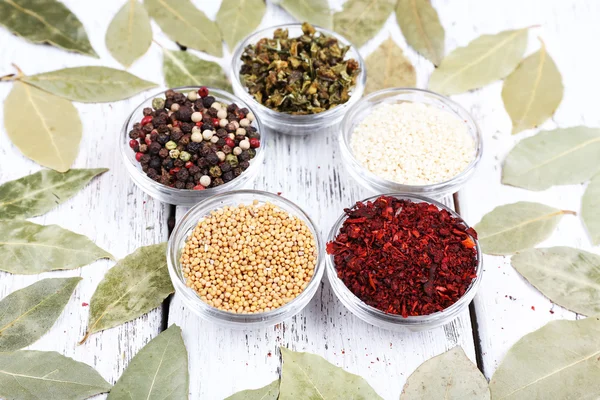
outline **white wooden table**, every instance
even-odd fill
[[[407,377],[424,361],[459,344],[489,379],[510,346],[520,337],[554,319],[575,319],[577,315],[552,304],[514,272],[507,258],[486,256],[483,281],[472,307],[449,325],[424,333],[402,334],[375,328],[356,318],[339,303],[325,278],[314,299],[302,313],[278,326],[250,331],[227,330],[201,320],[182,306],[177,294],[162,307],[137,320],[93,335],[82,347],[76,344],[84,336],[88,315],[88,303],[99,281],[114,262],[100,261],[78,270],[29,276],[0,273],[0,298],[45,277],[80,276],[84,277],[56,325],[30,349],[54,350],[95,367],[106,380],[114,384],[134,355],[170,323],[182,326],[190,360],[190,399],[219,400],[239,390],[259,387],[276,378],[279,372],[278,345],[319,354],[335,364],[364,377],[386,399],[397,399]],[[542,26],[531,31],[529,51],[538,48],[537,35],[542,37],[561,72],[566,89],[564,99],[554,118],[541,126],[546,129],[579,125],[600,126],[600,116],[595,94],[600,92],[596,46],[600,31],[600,2],[593,0],[572,2],[557,0],[501,1],[433,0],[446,32],[446,51],[465,44],[481,34],[532,25]],[[185,210],[155,201],[133,185],[122,166],[117,146],[119,133],[125,117],[148,93],[113,104],[76,104],[83,120],[84,135],[75,167],[107,167],[111,169],[71,200],[33,221],[44,224],[54,223],[88,236],[120,259],[140,246],[168,240],[168,219],[177,220]],[[343,208],[373,194],[358,186],[341,167],[335,131],[304,138],[277,136],[267,145],[268,158],[253,188],[280,193],[309,211],[325,236]],[[583,185],[559,187],[542,192],[532,192],[500,185],[501,162],[516,141],[535,132],[510,137],[510,122],[501,102],[499,81],[480,90],[453,97],[473,114],[484,134],[484,157],[474,177],[455,199],[445,199],[446,204],[455,205],[471,225],[497,205],[523,200],[539,201],[557,207],[579,211]],[[121,68],[104,47],[104,33],[112,17],[124,0],[87,1],[63,0],[82,21],[100,60],[26,42],[0,28],[0,75],[11,73],[10,63],[15,63],[29,74],[68,67],[94,64]],[[0,128],[0,184],[36,171],[41,167],[21,155]],[[419,87],[425,87],[433,66],[407,46],[392,15],[381,32],[361,50],[365,56],[391,34],[416,66]],[[544,245],[571,245],[593,251],[578,218],[565,216],[556,233]],[[130,69],[133,74],[162,84],[161,49],[154,43],[149,52]],[[260,27],[291,21],[291,17],[271,3]],[[195,4],[213,19],[221,1],[195,0]],[[155,38],[162,46],[176,47],[154,24]],[[12,85],[3,82],[0,86],[0,99],[5,100]],[[343,0],[330,0],[331,7],[339,9]],[[229,53],[219,61],[227,65]]]

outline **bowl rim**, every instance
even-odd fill
[[[209,197],[192,207],[179,220],[172,231],[168,241],[166,257],[170,276],[176,290],[185,297],[187,301],[192,301],[205,311],[209,312],[211,317],[219,320],[237,325],[252,325],[261,321],[266,321],[280,317],[293,306],[304,301],[309,302],[312,298],[321,282],[325,269],[324,262],[325,246],[317,226],[312,218],[299,206],[287,198],[266,191],[249,189],[242,189],[219,194]],[[191,231],[183,232],[184,222],[189,219],[195,219],[192,230],[196,226],[198,221],[209,213],[224,206],[208,209],[201,216],[195,214],[208,203],[213,203],[222,199],[235,198],[240,195],[247,195],[256,196],[256,200],[264,204],[270,201],[278,208],[278,201],[295,211],[291,212],[281,207],[280,208],[284,211],[301,219],[306,223],[313,234],[316,245],[316,257],[314,273],[304,290],[297,296],[283,305],[270,311],[258,313],[235,313],[221,310],[206,303],[199,297],[196,291],[186,285],[183,279],[177,274],[177,270],[181,271],[181,266],[177,254],[181,242],[185,243]]]
[[[355,58],[359,64],[360,71],[356,83],[351,91],[350,97],[347,102],[336,106],[320,113],[301,115],[296,115],[273,110],[261,104],[249,95],[246,87],[241,80],[238,66],[241,62],[241,57],[247,45],[267,36],[266,33],[278,29],[302,28],[302,23],[298,22],[294,22],[267,27],[252,33],[247,36],[237,44],[232,54],[231,68],[232,82],[234,88],[237,86],[242,89],[240,97],[247,103],[253,103],[258,110],[268,116],[286,120],[291,123],[313,123],[315,118],[327,118],[342,112],[347,108],[360,100],[364,92],[366,86],[367,74],[366,64],[364,59],[357,48],[348,40],[343,36],[331,30],[322,27],[318,25],[313,25],[316,31],[326,35],[334,37],[356,55],[351,58]]]
[[[371,93],[361,99],[350,107],[345,114],[341,123],[341,127],[338,139],[341,150],[352,167],[365,173],[370,181],[380,187],[384,187],[394,192],[434,192],[443,187],[452,186],[469,176],[475,169],[481,160],[483,152],[483,139],[480,127],[470,113],[458,103],[448,97],[426,89],[403,87],[396,87],[379,90]],[[471,161],[467,167],[458,174],[444,181],[425,185],[412,185],[399,183],[381,177],[366,168],[355,158],[349,142],[351,135],[346,134],[348,130],[353,128],[357,123],[351,119],[352,114],[363,107],[367,103],[376,97],[389,95],[420,94],[434,98],[449,108],[442,108],[464,122],[467,126],[471,124],[474,128],[475,157]],[[464,115],[454,112],[455,108]],[[410,100],[402,100],[407,102],[418,103]],[[382,103],[378,102],[376,106]]]
[[[483,269],[483,260],[481,248],[477,239],[469,235],[476,245],[477,259],[476,275],[463,295],[453,304],[443,310],[425,315],[402,317],[402,315],[387,313],[367,304],[352,292],[338,276],[333,256],[327,253],[325,254],[327,274],[329,280],[337,297],[343,302],[338,294],[338,290],[342,291],[344,296],[351,299],[356,306],[373,317],[382,322],[399,326],[412,326],[430,323],[441,320],[446,316],[455,314],[463,308],[467,299],[471,301],[477,291],[482,279]],[[458,213],[447,206],[437,201],[425,196],[408,193],[395,193],[378,194],[359,201],[360,203],[371,202],[383,196],[389,196],[401,199],[420,202],[424,202],[435,205],[438,209],[447,211],[454,217],[458,219],[465,225],[467,229],[471,228]],[[326,244],[334,240],[347,216],[344,211],[333,225],[328,235]],[[355,203],[350,209],[357,207]]]

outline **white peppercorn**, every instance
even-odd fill
[[[250,124],[250,120],[248,118],[244,118],[239,122],[240,126],[245,127],[249,126]]]
[[[251,112],[249,112],[246,116],[247,119],[251,122],[255,121],[255,117],[253,113]]]
[[[215,135],[213,135],[210,140],[212,142],[210,143],[215,143],[215,144],[219,141],[219,137]]]
[[[219,121],[219,125],[221,128],[225,128],[229,122],[227,119],[222,119]]]
[[[240,155],[242,153],[242,149],[240,147],[236,146],[233,150],[233,154],[236,156]]]
[[[178,103],[173,103],[170,108],[172,112],[177,112],[179,110],[180,106]]]
[[[243,150],[248,150],[250,147],[250,142],[247,140],[242,140],[241,142],[240,140],[239,147]]]
[[[213,137],[214,134],[212,130],[207,130],[209,129],[205,130],[204,130],[202,134],[203,138],[208,141],[209,140]]]
[[[203,135],[199,130],[192,133],[191,138],[192,142],[196,142],[199,143],[203,141]]]
[[[217,116],[217,118],[222,119],[226,119],[227,117],[227,110],[222,108],[218,111]]]
[[[224,161],[225,161],[226,156],[224,152],[220,151],[216,152],[216,154],[217,156],[221,162]]]
[[[246,133],[246,129],[239,127],[241,128],[237,128],[235,134],[239,136],[245,136],[247,132]]]
[[[195,91],[190,91],[187,96],[188,100],[192,101],[193,102],[197,100],[198,98],[198,93]]]
[[[200,178],[199,182],[202,186],[207,187],[211,184],[211,179],[208,175],[204,175]]]
[[[203,116],[201,112],[195,111],[197,112],[193,112],[191,116],[191,120],[196,123],[202,121]]]

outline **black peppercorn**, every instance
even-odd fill
[[[157,126],[157,129],[160,134],[164,134],[169,132],[169,129],[167,125],[165,124]]]
[[[233,171],[228,171],[230,172],[223,173],[221,177],[222,178],[224,182],[228,182],[234,179],[234,175]]]
[[[162,113],[157,116],[154,117],[152,122],[154,126],[159,126],[163,125],[167,123],[167,115]]]
[[[180,138],[178,143],[184,146],[186,146],[190,143],[191,139],[191,135],[187,134]]]
[[[182,138],[184,134],[180,128],[176,127],[174,128],[173,128],[170,136],[170,140],[177,141],[178,141]]]
[[[243,150],[241,154],[238,155],[238,160],[241,161],[248,161],[250,158],[250,156],[247,150]]]
[[[158,154],[162,147],[158,142],[152,142],[149,146],[149,150],[150,154]]]
[[[207,112],[208,115],[213,118],[216,118],[218,114],[218,110],[215,110],[217,109],[211,107],[211,108],[208,109]]]
[[[187,123],[183,123],[182,122],[181,129],[184,133],[191,133],[192,129],[195,125],[194,123],[190,123],[186,122]]]
[[[216,136],[219,138],[226,138],[228,136],[228,132],[223,128],[219,128],[216,132]]]
[[[161,144],[161,145],[165,145],[170,139],[170,136],[164,133],[160,133],[157,138],[157,142]]]
[[[219,149],[223,147],[225,145],[226,141],[225,139],[221,138],[215,143],[216,145]]]
[[[193,112],[193,111],[190,107],[182,106],[181,106],[179,110],[175,113],[178,120],[184,122],[191,122],[191,116]]]
[[[236,125],[232,123],[228,123],[225,127],[226,131],[230,133],[235,132],[237,128],[236,129]]]
[[[238,111],[238,115],[243,114],[244,118],[249,112],[249,110],[248,109],[244,107],[244,108],[239,109]]]
[[[221,169],[223,173],[228,172],[232,170],[232,168],[230,164],[226,162],[223,162],[219,164],[219,166]]]
[[[142,164],[142,168],[143,172],[147,173],[147,172],[149,168],[148,164]]]
[[[148,164],[151,158],[152,157],[148,154],[144,154],[140,159],[140,163],[144,164]]]
[[[134,139],[140,138],[139,137],[139,131],[137,130],[131,130],[129,133],[129,138]]]
[[[174,96],[176,92],[174,90],[170,89],[165,92],[165,97],[168,99],[174,98],[172,97]]]
[[[169,170],[175,167],[174,164],[174,160],[170,158],[168,158],[163,161],[163,167],[168,170]]]
[[[177,169],[178,168],[184,167],[185,162],[184,161],[180,159],[176,159],[175,161],[174,159],[174,165]]]
[[[214,126],[211,119],[211,122],[207,122],[203,123],[202,130],[214,130]]]
[[[198,166],[194,165],[192,165],[188,170],[190,174],[190,175],[194,175],[200,172],[200,168]]]
[[[149,123],[142,127],[142,133],[143,131],[146,135],[147,134],[151,133],[154,128],[153,129],[153,124]]]
[[[159,170],[161,166],[161,160],[160,158],[155,156],[156,157],[152,157],[149,163],[149,167],[155,169],[155,170]]]
[[[235,114],[231,113],[229,114],[228,114],[227,118],[230,122],[237,121],[239,122],[239,119]]]
[[[174,103],[173,99],[171,98],[167,98],[165,101],[165,108],[169,110],[171,109],[171,107]]]
[[[180,189],[184,189],[185,187],[185,182],[180,181],[176,181],[174,186],[176,187],[174,188]]]
[[[233,169],[234,176],[236,177],[240,176],[243,171],[240,167],[238,167]]]
[[[197,161],[198,167],[202,169],[205,168],[207,168],[209,165],[208,160],[207,162],[206,158],[199,158]]]
[[[217,155],[216,154],[211,152],[206,157],[206,159],[210,166],[211,165],[216,166],[220,161]]]
[[[212,96],[207,96],[202,99],[202,103],[205,108],[209,108],[215,102],[215,98]]]
[[[195,101],[194,106],[196,110],[196,111],[203,112],[204,110],[205,109],[201,98],[200,98]]]
[[[239,167],[243,170],[246,170],[249,166],[250,165],[248,161],[243,161],[239,163]]]
[[[230,113],[235,113],[238,109],[239,107],[234,103],[227,105],[227,112]]]
[[[186,189],[190,190],[194,188],[195,186],[194,182],[189,182],[189,180],[185,187]]]
[[[176,103],[181,104],[185,103],[186,97],[183,93],[178,93],[176,92],[173,97],[173,99]]]
[[[199,172],[194,175],[194,179],[197,183],[200,179],[204,174],[201,172]]]
[[[141,123],[137,122],[138,123],[134,123],[133,128],[132,126],[133,130],[138,131],[140,130],[142,126]]]
[[[163,159],[169,156],[169,150],[165,148],[161,148],[161,149],[158,154],[160,158],[164,158]]]
[[[195,142],[189,142],[191,143],[187,144],[186,149],[190,154],[195,154],[199,151],[202,146],[201,143]]]
[[[148,168],[147,173],[148,177],[152,178],[150,179],[155,179],[158,174],[156,169],[152,168]]]
[[[181,181],[187,181],[189,174],[188,170],[185,168],[183,168],[176,174],[176,178]]]
[[[153,114],[153,109],[149,107],[145,107],[143,110],[143,114],[144,116],[148,116]]]

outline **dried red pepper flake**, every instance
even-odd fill
[[[462,297],[476,277],[477,264],[476,232],[447,211],[427,202],[414,202],[389,196],[380,196],[375,201],[359,202],[351,209],[345,209],[346,218],[336,238],[326,246],[327,253],[332,255],[338,276],[351,291],[365,303],[386,313],[408,316],[426,315],[446,309]]]

